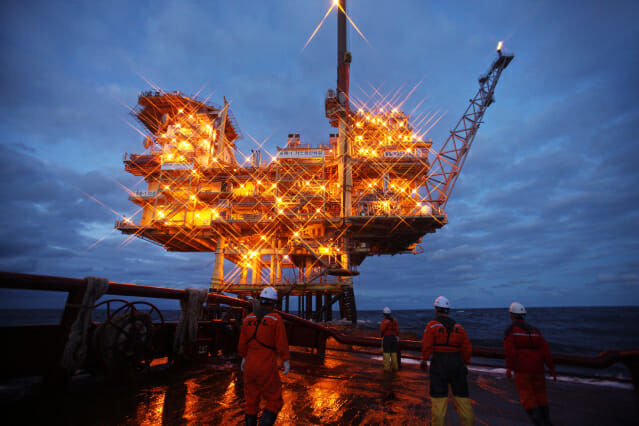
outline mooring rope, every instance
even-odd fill
[[[67,341],[64,350],[61,362],[62,367],[69,372],[73,372],[82,366],[86,358],[87,350],[87,330],[91,321],[92,312],[96,301],[108,290],[109,280],[105,278],[93,277],[85,277],[86,289],[76,319],[71,327]]]
[[[182,313],[176,328],[173,348],[174,354],[181,356],[185,356],[185,347],[190,344],[194,343],[197,335],[199,318],[203,308],[203,304],[206,300],[208,293],[208,289],[201,289],[187,288],[185,291],[185,296],[180,302]]]

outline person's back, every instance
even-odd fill
[[[539,330],[527,323],[522,319],[517,319],[505,330],[504,344],[505,348],[506,364],[511,366],[511,370],[530,373],[544,371],[544,364],[552,365],[552,358],[549,346]]]
[[[426,370],[427,360],[432,357],[430,365],[430,387],[432,426],[444,426],[448,401],[449,385],[452,391],[459,416],[463,426],[474,425],[474,415],[469,397],[467,376],[468,372],[466,365],[470,360],[472,353],[472,346],[463,326],[449,317],[450,303],[445,297],[441,296],[435,300],[436,318],[427,324],[422,341],[422,359],[421,368]]]
[[[521,404],[535,425],[551,425],[549,413],[544,371],[544,364],[548,366],[556,381],[556,376],[552,356],[548,345],[541,332],[525,321],[526,309],[519,303],[513,302],[509,309],[512,322],[504,334],[504,340],[505,360],[508,378],[512,378],[512,370],[515,374],[514,381],[520,397]]]
[[[277,361],[278,355],[283,359],[288,359],[288,348],[285,331],[283,328],[283,321],[277,313],[272,312],[265,315],[259,321],[254,313],[247,315],[243,321],[243,331],[238,346],[238,351],[242,354],[246,354],[245,370],[245,374],[253,376],[258,376],[277,369]]]
[[[433,352],[446,353],[459,353],[464,363],[470,362],[472,351],[472,346],[463,326],[448,316],[438,315],[435,319],[430,321],[426,327],[425,334],[422,340],[422,351],[426,352],[426,356]]]
[[[380,327],[381,337],[388,335],[399,336],[399,327],[396,319],[388,315],[382,321]]]
[[[288,374],[290,367],[290,357],[285,327],[282,318],[276,313],[272,312],[275,304],[278,300],[277,291],[271,287],[265,287],[260,296],[259,312],[252,313],[244,317],[238,345],[238,354],[242,357],[241,368],[243,372],[246,422],[247,426],[257,425],[257,414],[259,413],[261,400],[265,400],[265,406],[260,419],[260,425],[272,425],[275,421],[278,413],[283,405],[280,378],[277,363],[278,356],[282,359],[284,366],[284,374]]]
[[[390,308],[386,307],[383,310],[384,318],[381,323],[380,327],[380,331],[382,339],[382,347],[384,366],[384,371],[391,371],[389,370],[397,371],[399,367],[398,354],[399,329],[397,321],[392,317]]]

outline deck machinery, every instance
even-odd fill
[[[430,158],[432,140],[415,133],[406,114],[399,109],[352,110],[349,105],[348,79],[351,56],[346,49],[345,0],[340,0],[338,19],[338,73],[337,90],[329,90],[325,101],[327,118],[338,131],[321,144],[313,145],[303,142],[299,134],[289,134],[286,144],[272,156],[263,159],[261,150],[253,150],[248,158],[239,158],[235,142],[241,134],[225,99],[221,107],[177,92],[145,92],[140,95],[135,115],[150,133],[144,141],[145,153],[125,155],[125,171],[144,178],[148,187],[131,195],[130,199],[141,208],[141,218],[137,224],[131,219],[120,220],[115,226],[121,231],[159,244],[171,251],[215,252],[215,258],[210,286],[212,290],[244,296],[256,296],[266,284],[274,286],[282,297],[280,308],[317,320],[332,320],[332,304],[339,302],[341,317],[356,322],[357,316],[352,277],[358,274],[357,268],[367,256],[419,252],[421,237],[446,225],[447,219],[444,208],[487,107],[493,102],[493,93],[500,75],[514,57],[498,52],[498,57],[479,80],[480,88],[442,148]],[[297,307],[291,305],[291,296],[298,296]]]

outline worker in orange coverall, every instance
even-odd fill
[[[242,357],[241,368],[243,372],[246,422],[247,425],[257,425],[257,418],[262,398],[266,403],[259,422],[260,426],[273,425],[283,405],[280,377],[277,360],[278,356],[283,360],[284,376],[290,372],[290,357],[285,327],[282,318],[272,310],[278,299],[277,291],[272,287],[266,287],[260,294],[260,303],[255,306],[254,312],[246,316],[243,321],[238,347],[238,353]]]
[[[521,403],[535,425],[552,425],[550,420],[544,373],[544,363],[548,366],[551,374],[556,382],[556,374],[552,357],[548,344],[539,331],[534,327],[525,322],[526,308],[519,303],[513,302],[509,308],[512,324],[505,330],[504,339],[505,358],[508,378],[512,378],[512,371],[515,372],[515,384],[520,396]]]
[[[390,308],[386,307],[383,310],[384,318],[380,325],[380,329],[382,340],[383,361],[384,371],[391,371],[391,365],[393,371],[397,371],[399,367],[398,360],[399,327],[397,321],[392,317]]]
[[[430,370],[431,422],[432,426],[444,426],[448,402],[449,384],[452,390],[456,409],[463,426],[469,426],[474,425],[474,415],[469,396],[467,376],[469,371],[466,366],[470,361],[472,350],[470,341],[463,327],[449,317],[450,303],[446,297],[440,295],[434,302],[436,318],[427,324],[422,341],[422,357],[421,368],[426,371],[428,366],[427,361],[431,356]]]

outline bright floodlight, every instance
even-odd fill
[[[496,51],[497,50],[499,53],[501,50],[503,45],[503,41],[499,41],[497,47]]]

